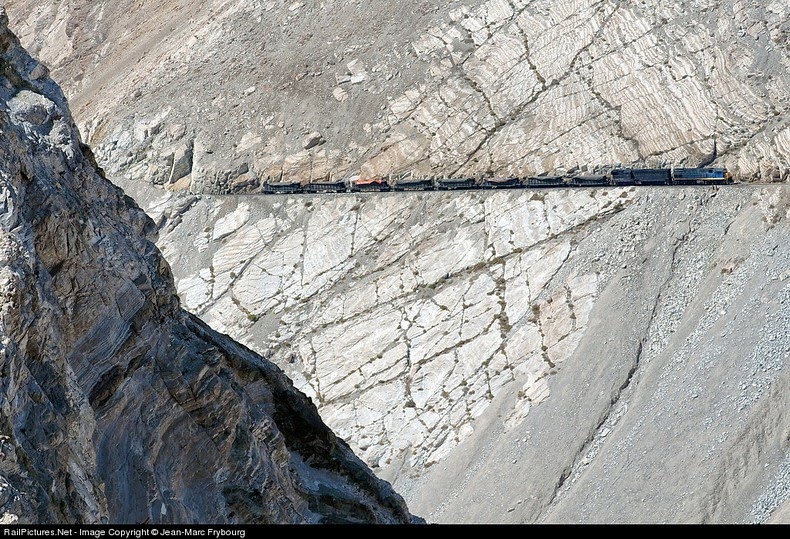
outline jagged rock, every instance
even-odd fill
[[[416,520],[390,485],[377,478],[321,420],[313,404],[270,362],[181,310],[168,265],[154,245],[155,225],[123,192],[99,175],[88,147],[82,146],[61,91],[26,53],[8,29],[5,12],[0,10],[0,129],[3,135],[0,145],[0,366],[0,520],[5,523],[270,523],[337,522],[405,523]],[[147,136],[156,131],[146,124]]]
[[[167,183],[174,184],[191,173],[192,169],[193,150],[191,144],[182,144],[177,147],[172,155],[172,165]]]
[[[308,150],[325,143],[326,142],[321,134],[317,132],[312,132],[303,139],[303,149]]]
[[[15,121],[37,127],[49,122],[53,119],[56,113],[56,108],[55,104],[44,96],[37,93],[26,90],[21,90],[9,100],[7,105]]]

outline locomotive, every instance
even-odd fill
[[[317,181],[304,184],[297,182],[266,182],[263,186],[263,194],[333,193],[358,192],[415,191],[533,188],[592,187],[645,185],[650,186],[695,185],[723,185],[733,183],[732,175],[724,168],[615,168],[604,174],[546,175],[526,177],[499,177],[483,179],[472,177],[444,178],[424,178],[404,177],[393,180],[379,178],[331,181]]]

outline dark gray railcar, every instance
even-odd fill
[[[607,176],[602,174],[584,174],[571,177],[569,181],[572,186],[585,187],[606,186],[610,184]]]
[[[441,190],[475,189],[479,187],[474,178],[451,178],[449,179],[441,179],[437,181],[438,188]]]
[[[634,180],[632,174],[632,169],[613,169],[610,174],[613,184],[618,186],[623,185],[634,185]]]
[[[509,177],[507,178],[493,178],[486,180],[481,183],[480,187],[484,189],[499,189],[516,188],[523,187],[523,185],[518,177]]]
[[[526,183],[527,187],[562,187],[567,185],[563,176],[538,176],[527,178]]]
[[[407,180],[398,180],[395,184],[393,188],[396,191],[427,191],[434,190],[434,184],[432,179],[409,179]]]
[[[656,169],[631,169],[634,182],[637,185],[671,185],[671,169]]]
[[[345,181],[330,181],[326,182],[311,182],[303,186],[303,191],[306,193],[339,193],[348,191]]]
[[[266,182],[263,186],[263,192],[267,194],[298,194],[303,193],[303,188],[301,182],[280,182],[270,183]]]
[[[392,190],[389,183],[383,179],[376,178],[374,179],[359,180],[352,182],[350,190],[353,192],[384,192]]]

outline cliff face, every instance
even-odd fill
[[[170,270],[154,244],[156,227],[131,199],[97,172],[90,150],[81,144],[62,93],[49,77],[46,68],[28,56],[8,29],[5,11],[0,11],[0,288],[0,512],[3,523],[133,522],[410,522],[411,518],[402,499],[380,480],[321,421],[312,403],[270,362],[215,331],[180,309]]]
[[[786,1],[722,0],[629,1],[591,0],[467,0],[440,4],[418,0],[406,2],[236,2],[213,0],[195,6],[185,1],[7,1],[24,41],[52,65],[76,102],[78,122],[112,177],[166,184],[171,188],[213,193],[255,190],[266,177],[307,180],[328,174],[373,176],[408,171],[430,175],[529,174],[623,163],[654,166],[715,164],[730,168],[740,180],[786,181],[790,172],[790,69],[788,8]]]

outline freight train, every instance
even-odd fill
[[[626,186],[638,185],[655,186],[688,185],[720,185],[734,183],[731,174],[724,168],[654,168],[650,169],[616,168],[604,174],[547,175],[528,177],[505,177],[482,179],[471,177],[445,178],[440,179],[405,177],[393,180],[380,178],[331,181],[315,181],[304,184],[299,182],[266,182],[263,186],[263,194],[342,193],[404,191],[440,191],[486,189],[540,188]]]

